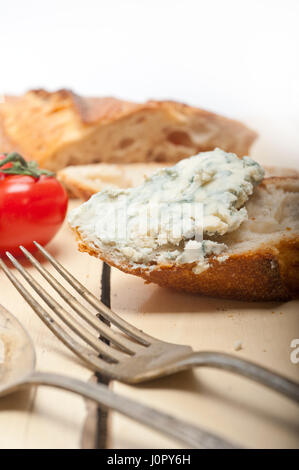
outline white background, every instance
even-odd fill
[[[140,101],[150,98],[168,98],[180,100],[242,120],[260,133],[260,138],[253,150],[253,155],[266,162],[299,165],[299,0],[293,0],[59,0],[1,0],[0,44],[1,52],[0,93],[20,93],[31,88],[42,87],[52,90],[65,86],[85,95],[110,95]]]

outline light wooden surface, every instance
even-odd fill
[[[299,302],[255,304],[219,300],[179,293],[144,284],[143,280],[112,270],[112,307],[129,321],[156,337],[169,341],[192,345],[193,349],[229,352],[255,361],[299,380],[299,364],[295,365],[290,362],[291,340],[299,337]],[[113,389],[210,429],[249,447],[299,447],[299,408],[289,401],[262,387],[228,373],[209,369],[198,369],[193,372],[188,372],[134,387],[116,383],[112,384]],[[86,417],[86,405],[84,400],[69,393],[41,387],[0,399],[0,448],[78,448],[81,444],[81,436]],[[37,366],[40,370],[71,374],[86,381],[92,374],[54,337],[34,314],[0,271],[0,289],[1,303],[18,317],[31,334],[37,350]],[[66,225],[49,246],[50,251],[90,289],[99,296],[101,263],[94,258],[78,252],[72,235]],[[110,448],[175,448],[177,444],[114,413],[110,413],[108,431]],[[234,343],[240,340],[244,349],[234,352]],[[93,435],[85,436],[85,442],[92,443]],[[91,433],[96,427],[90,425]]]

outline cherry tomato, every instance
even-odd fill
[[[45,246],[54,236],[62,224],[66,215],[68,198],[65,190],[55,177],[42,174],[37,178],[32,176],[17,174],[6,174],[1,171],[6,165],[0,168],[0,256],[9,251],[14,255],[22,255],[18,245],[22,245],[30,251],[34,251],[36,248],[32,241],[36,241]],[[0,155],[0,159],[5,158]],[[8,169],[10,165],[8,162]]]

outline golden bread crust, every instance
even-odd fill
[[[200,151],[211,150],[218,146],[241,156],[246,155],[257,134],[241,123],[185,104],[169,101],[150,101],[140,104],[109,97],[103,98],[88,98],[79,96],[69,90],[61,90],[54,92],[48,92],[44,90],[32,90],[19,97],[7,97],[4,103],[0,105],[0,115],[3,138],[0,151],[19,150],[25,157],[38,161],[40,165],[56,170],[71,164],[83,164],[98,161],[107,161],[113,163],[130,163],[140,161],[177,161]],[[133,133],[139,139],[133,151],[128,145],[125,136],[135,125]],[[151,151],[160,145],[160,149],[155,156],[151,156]],[[194,141],[184,134],[186,128],[194,137]],[[118,149],[111,146],[111,142],[119,143],[122,152]],[[144,136],[148,139],[142,149]]]
[[[210,259],[210,267],[205,271],[196,275],[192,270],[195,264],[170,266],[165,265],[153,270],[147,270],[140,268],[133,268],[129,265],[123,264],[117,264],[98,250],[93,249],[85,243],[77,232],[78,247],[80,251],[85,252],[102,260],[126,273],[135,275],[143,278],[148,282],[153,282],[163,287],[167,287],[186,292],[208,296],[247,301],[284,301],[299,297],[299,237],[291,238],[276,246],[268,247],[255,251],[230,255],[227,260],[220,262],[215,259]]]

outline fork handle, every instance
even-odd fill
[[[226,370],[251,379],[276,391],[299,403],[299,384],[287,378],[268,369],[246,360],[228,354],[215,352],[195,352],[182,359],[179,363],[179,368],[182,369],[188,368],[191,366],[206,366]]]
[[[227,441],[211,433],[165,413],[154,409],[135,401],[113,392],[107,386],[85,382],[69,377],[56,374],[33,372],[13,388],[29,385],[42,385],[51,386],[69,391],[78,394],[94,401],[100,405],[115,410],[126,416],[151,427],[183,443],[189,448],[222,449],[233,449],[241,447]]]

